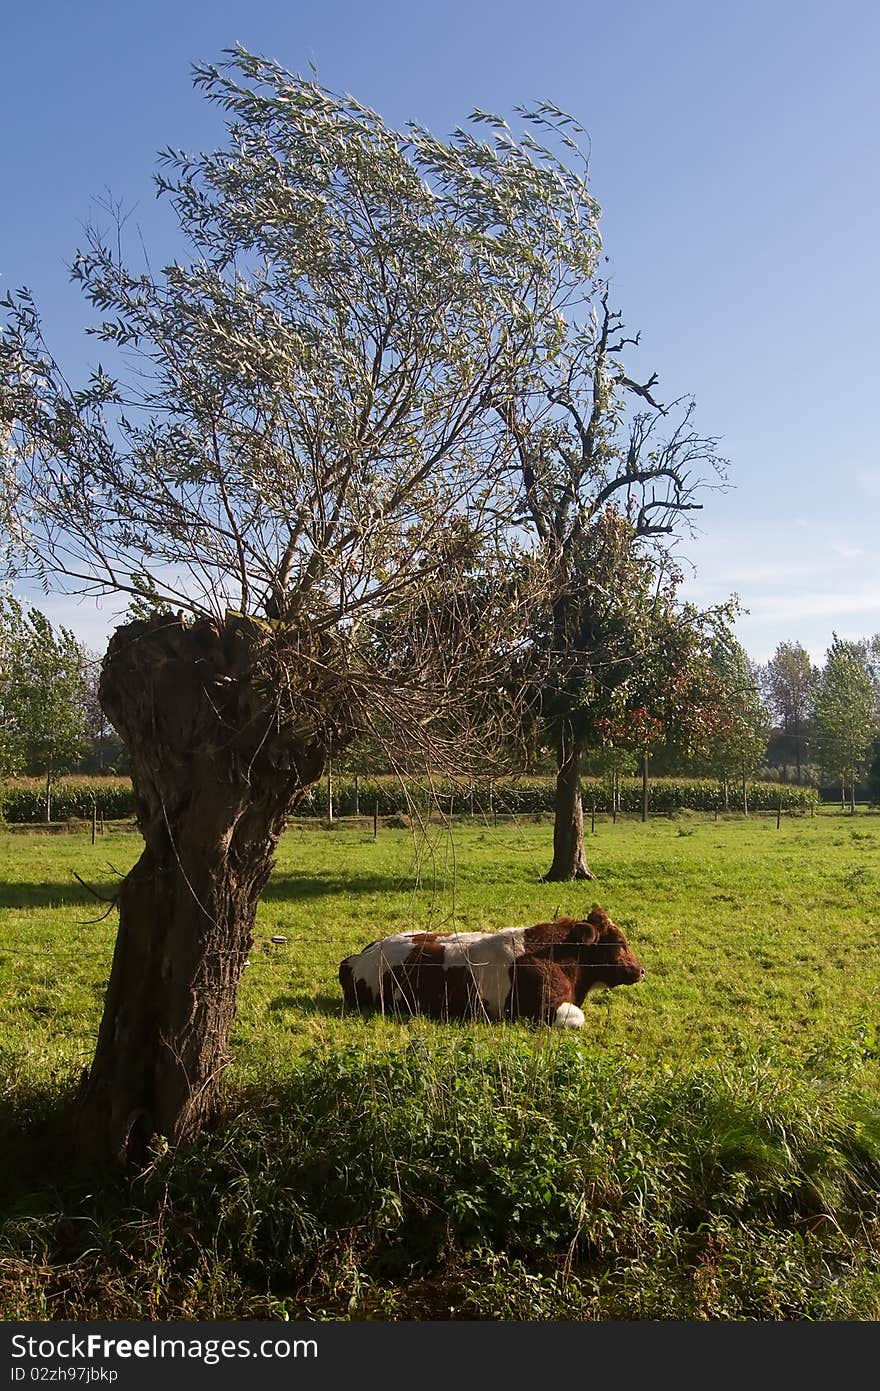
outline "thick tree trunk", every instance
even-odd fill
[[[553,863],[543,878],[545,882],[560,882],[580,879],[591,880],[595,877],[587,864],[584,843],[583,811],[580,781],[580,751],[574,744],[566,743],[560,747],[557,757],[558,769],[556,784]]]
[[[118,892],[119,929],[95,1055],[81,1086],[76,1119],[78,1146],[98,1159],[142,1161],[156,1135],[176,1144],[193,1135],[216,1111],[219,1079],[229,1061],[228,1040],[235,1013],[238,987],[249,952],[257,904],[272,867],[275,848],[292,804],[322,771],[326,749],[313,724],[292,730],[292,711],[282,708],[278,699],[277,638],[248,619],[230,619],[220,627],[204,621],[189,626],[164,618],[128,624],[114,634],[104,665],[100,688],[101,704],[128,746],[144,851]]]

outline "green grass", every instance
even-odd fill
[[[336,972],[339,960],[373,938],[404,929],[485,929],[578,913],[599,900],[623,928],[648,972],[642,986],[589,998],[587,1037],[603,1047],[634,1049],[642,1066],[760,1052],[783,1058],[788,1066],[814,1068],[849,1051],[870,1053],[880,985],[880,817],[827,814],[811,819],[751,819],[599,823],[587,846],[598,879],[594,884],[546,885],[538,880],[549,859],[549,827],[432,829],[428,842],[406,831],[383,830],[375,843],[369,831],[293,829],[282,841],[276,870],[259,911],[252,963],[243,980],[231,1082],[246,1083],[287,1071],[304,1048],[315,1043],[404,1039],[413,1026],[343,1016]],[[139,854],[140,838],[128,835],[51,837],[0,835],[0,897],[5,923],[0,949],[0,1042],[35,1079],[88,1063],[115,935],[115,916],[96,922],[103,909],[74,878],[74,871],[106,895]],[[442,1036],[445,1027],[420,1022],[419,1028]],[[282,947],[268,941],[275,934],[289,938]]]
[[[880,818],[826,813],[810,818],[702,819],[599,822],[587,846],[597,883],[544,886],[538,878],[549,862],[549,825],[432,827],[427,841],[404,830],[291,830],[285,837],[259,917],[234,1035],[235,1062],[226,1075],[229,1121],[197,1151],[163,1157],[134,1185],[84,1183],[59,1144],[47,1162],[45,1137],[58,1135],[76,1076],[89,1059],[116,929],[72,872],[107,894],[140,852],[137,836],[0,836],[0,1052],[6,1076],[2,1125],[19,1173],[8,1192],[0,1271],[9,1317],[106,1317],[879,1318],[880,1074]],[[582,1035],[518,1026],[448,1025],[344,1016],[336,976],[339,959],[378,936],[408,928],[491,928],[582,912],[595,900],[608,908],[648,970],[642,985],[589,997]]]

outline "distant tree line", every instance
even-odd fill
[[[771,661],[759,671],[765,702],[775,721],[767,753],[767,764],[786,775],[793,766],[798,783],[805,780],[838,787],[842,803],[855,807],[856,789],[861,785],[871,801],[880,801],[880,634],[860,641],[845,641],[835,634],[822,668],[815,668],[802,644],[780,643]]]
[[[748,781],[754,778],[820,785],[825,796],[836,795],[853,810],[858,796],[880,802],[880,637],[848,642],[835,635],[821,667],[815,666],[801,643],[783,641],[767,664],[756,664],[724,628],[708,645],[710,685],[703,676],[703,699],[710,705],[711,717],[689,731],[689,739],[660,737],[651,749],[651,768],[655,775],[716,776],[721,784],[726,806],[739,797],[748,811]],[[586,763],[590,772],[614,763],[623,774],[637,771],[624,724],[618,740],[605,742]],[[644,725],[646,711],[637,715]]]

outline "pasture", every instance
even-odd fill
[[[123,1182],[77,1174],[63,1143],[64,1110],[93,1046],[116,923],[74,878],[74,871],[106,896],[140,851],[136,835],[0,835],[0,1057],[3,1069],[2,1138],[10,1166],[0,1242],[0,1304],[7,1317],[754,1318],[880,1318],[880,817],[832,812],[810,818],[681,818],[641,823],[600,819],[587,847],[597,883],[544,886],[538,878],[549,862],[549,823],[398,830],[292,828],[284,837],[243,979],[227,1087],[229,1117],[197,1152],[159,1156],[144,1176]],[[373,939],[402,929],[473,930],[583,914],[595,900],[608,909],[648,971],[643,984],[588,997],[584,1031],[554,1031],[527,1025],[459,1025],[344,1015],[335,971],[341,958]]]

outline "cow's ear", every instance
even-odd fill
[[[590,917],[578,924],[578,936],[580,941],[585,944],[593,944],[599,939],[600,933],[600,927],[596,922],[592,913]]]

